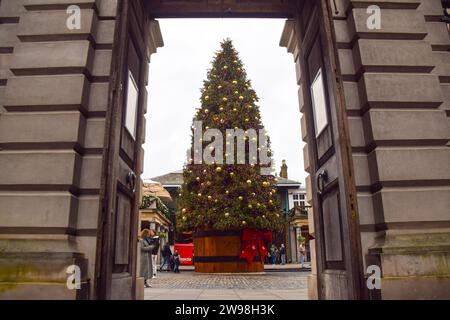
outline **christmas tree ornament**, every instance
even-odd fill
[[[251,185],[252,181],[250,179],[246,181],[247,183],[247,184]]]
[[[242,198],[244,197],[240,196],[237,198],[241,201],[244,199]]]
[[[227,97],[223,97],[222,100],[226,102],[227,101],[228,101]]]
[[[229,217],[229,213],[227,212],[225,212],[224,216],[227,217]]]
[[[242,96],[243,95],[239,96],[239,100],[243,100],[245,98]]]
[[[217,174],[218,173],[222,172],[222,168],[221,167],[217,167],[216,170]]]
[[[186,213],[187,209],[185,208],[183,208],[182,211],[182,213]]]

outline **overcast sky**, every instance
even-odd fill
[[[283,158],[287,161],[289,177],[304,183],[306,174],[303,170],[303,163],[301,133],[294,60],[292,56],[279,43],[285,20],[277,19],[160,19],[160,26],[164,41],[164,47],[151,57],[148,92],[149,92],[146,135],[144,172],[143,177],[147,179],[181,169],[186,158],[186,151],[190,146],[190,128],[195,109],[199,107],[200,89],[206,76],[206,70],[210,68],[214,52],[220,48],[220,42],[227,37],[232,39],[254,88],[260,99],[259,103],[263,122],[271,138],[277,173]]]

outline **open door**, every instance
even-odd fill
[[[136,299],[136,287],[137,236],[138,232],[140,175],[142,171],[144,120],[148,66],[147,43],[148,37],[144,36],[149,22],[141,1],[129,0],[119,1],[112,62],[112,78],[110,84],[108,118],[106,138],[107,142],[104,157],[101,199],[103,203],[102,213],[99,225],[98,245],[96,271],[96,289],[97,299]]]
[[[295,20],[295,33],[297,37],[301,74],[301,83],[304,105],[310,166],[311,187],[314,212],[318,292],[319,299],[360,299],[365,297],[363,268],[355,185],[353,176],[352,157],[348,134],[344,95],[340,73],[328,0],[303,0]]]

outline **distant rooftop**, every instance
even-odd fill
[[[167,174],[151,178],[151,180],[158,182],[164,187],[180,187],[183,182],[183,170],[179,170]],[[293,187],[300,188],[302,183],[297,181],[280,177],[276,177],[277,179],[277,187]]]

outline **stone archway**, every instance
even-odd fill
[[[439,1],[392,1],[385,5],[381,1],[382,30],[367,28],[367,1],[302,1],[206,1],[193,5],[160,1],[134,1],[134,18],[128,20],[128,1],[90,0],[80,6],[80,29],[67,29],[69,0],[58,4],[48,0],[2,0],[0,4],[0,34],[3,40],[0,47],[0,247],[4,248],[0,256],[0,298],[136,298],[134,211],[137,196],[130,192],[132,177],[126,180],[129,172],[139,175],[141,157],[140,144],[144,125],[142,119],[132,143],[122,130],[122,102],[125,57],[136,54],[143,63],[163,44],[157,22],[151,19],[166,16],[226,16],[279,17],[294,19],[286,25],[282,42],[294,56],[300,85],[303,137],[309,144],[304,151],[306,169],[310,174],[307,184],[309,201],[313,203],[315,211],[310,229],[316,231],[316,266],[309,287],[318,289],[311,297],[326,298],[449,298],[450,220],[448,215],[450,182],[448,67],[450,42],[446,24],[441,22],[442,8]],[[324,50],[322,64],[328,88],[330,131],[316,137],[310,95],[317,65],[304,49]],[[382,273],[382,290],[365,290],[364,271],[370,265],[380,266]],[[81,290],[68,290],[66,268],[70,265],[81,266]],[[130,25],[137,30],[134,38],[135,52],[126,51],[122,40]],[[314,46],[317,33],[310,33],[308,19],[316,14],[326,19],[316,20],[321,40]],[[139,76],[141,115],[144,111],[146,93],[142,88],[147,76],[144,70]],[[340,208],[341,233],[330,232],[336,208]],[[345,263],[338,263],[333,239],[340,239]],[[129,246],[117,246],[117,236],[128,235]],[[129,214],[129,226],[116,215],[119,209]],[[358,254],[348,256],[361,242]],[[128,290],[114,290],[115,286],[126,286]],[[324,179],[323,169],[329,173],[329,180]]]

